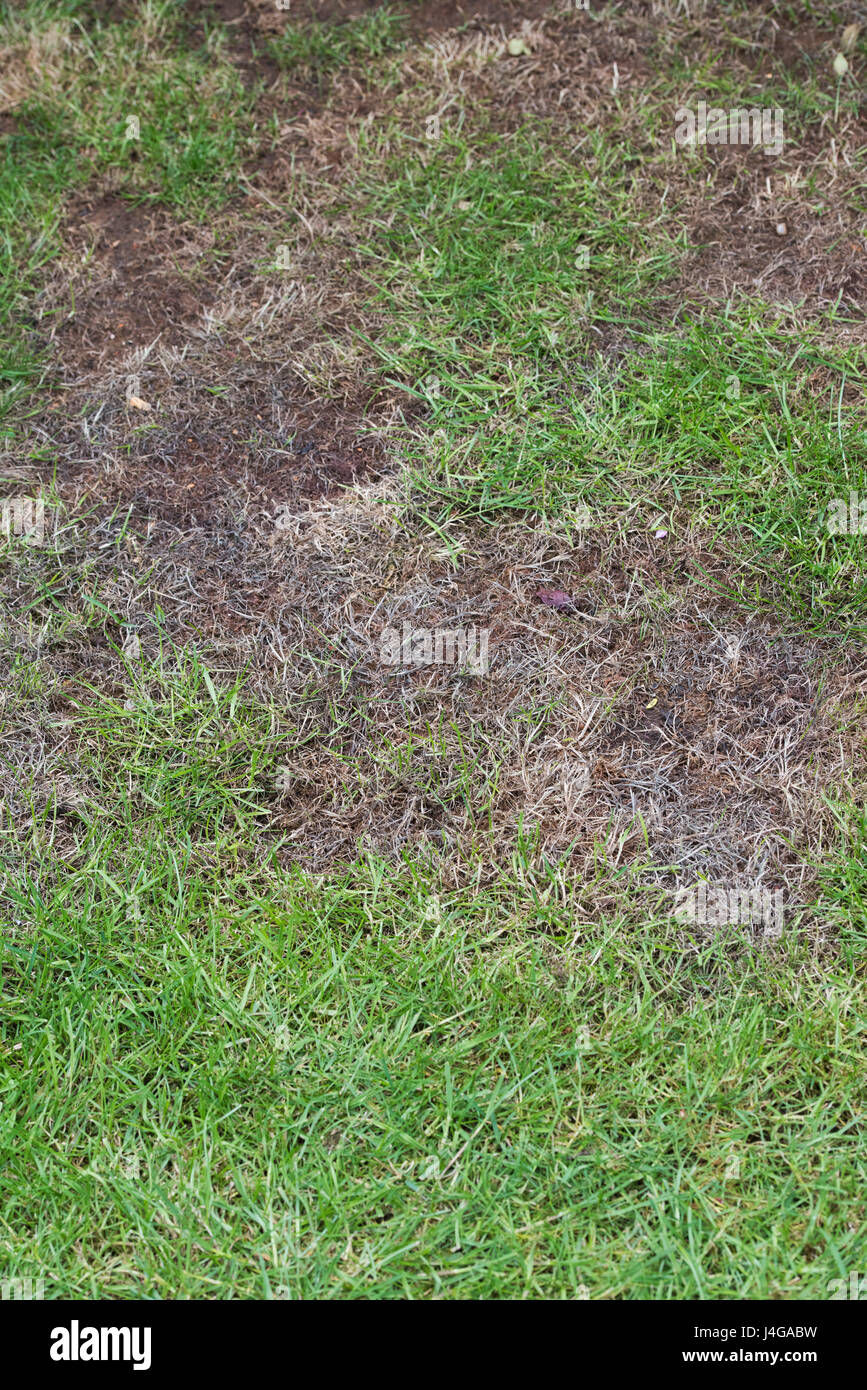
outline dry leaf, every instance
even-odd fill
[[[843,31],[841,39],[841,46],[844,52],[853,52],[860,33],[860,25],[856,23],[851,23]]]
[[[834,58],[833,67],[836,75],[841,78],[848,72],[849,68],[848,61],[842,53],[838,53]]]
[[[127,402],[128,406],[132,407],[139,410],[150,411],[151,407],[148,403],[139,397],[135,396],[129,396]]]
[[[544,604],[553,608],[558,611],[569,611],[574,609],[575,605],[572,599],[565,591],[558,589],[543,589],[538,590],[535,595],[536,599]]]

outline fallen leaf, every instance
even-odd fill
[[[651,709],[658,704],[658,697],[654,697],[645,707],[647,710]]]
[[[558,611],[569,611],[575,608],[574,600],[564,591],[559,589],[543,589],[538,590],[535,595],[536,599],[544,604],[553,608]]]
[[[139,410],[150,411],[151,407],[148,403],[139,397],[135,396],[129,396],[127,402],[128,406],[132,407]]]
[[[841,46],[844,52],[852,52],[857,42],[860,32],[860,25],[856,23],[851,23],[843,31],[841,39]]]
[[[529,54],[529,50],[523,40],[519,38],[512,38],[508,44],[508,51],[511,56],[519,56]]]
[[[835,57],[833,63],[833,68],[836,75],[841,79],[849,71],[849,64],[843,53],[838,53]]]

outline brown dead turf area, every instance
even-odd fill
[[[82,373],[104,369],[136,349],[159,342],[168,347],[185,343],[189,328],[212,298],[208,287],[197,274],[200,249],[165,211],[133,205],[109,194],[71,208],[68,219],[67,244],[87,269],[66,281],[71,290],[79,282],[66,314],[59,310],[52,329],[59,357]],[[186,261],[187,279],[179,272]]]
[[[263,776],[262,797],[271,804],[273,833],[290,837],[284,857],[318,870],[353,859],[359,842],[389,857],[408,851],[445,856],[446,871],[459,883],[473,847],[482,848],[492,876],[519,836],[537,832],[549,858],[563,857],[586,887],[587,910],[605,910],[607,888],[592,889],[598,856],[655,892],[695,878],[783,887],[789,904],[810,902],[813,879],[803,859],[830,827],[824,794],[849,784],[863,795],[865,671],[833,642],[798,639],[770,621],[744,615],[700,587],[701,572],[726,574],[726,558],[705,550],[699,538],[660,542],[641,532],[572,544],[524,525],[449,528],[449,538],[464,557],[455,568],[391,478],[288,510],[279,525],[237,482],[220,503],[214,496],[128,532],[123,565],[114,546],[121,520],[91,513],[79,528],[77,544],[114,557],[100,587],[101,599],[139,639],[144,657],[156,661],[161,645],[153,614],[163,609],[166,633],[181,645],[206,634],[215,679],[228,679],[246,664],[251,689],[276,706],[275,732],[292,731],[289,750],[281,753],[281,788]],[[73,632],[44,652],[38,637],[21,624],[4,639],[5,662],[24,653],[50,673],[50,712],[37,721],[9,710],[14,746],[26,749],[47,805],[62,767],[64,799],[83,807],[100,801],[86,774],[69,775],[70,736],[55,720],[80,678],[117,699],[160,700],[159,683],[133,675],[110,643],[122,644],[120,628],[83,656]],[[387,666],[379,657],[382,632],[405,624],[427,628],[476,625],[491,631],[489,674],[475,678],[456,667]],[[576,600],[573,613],[559,614],[535,600],[540,585],[562,588]]]
[[[371,113],[411,109],[421,73],[433,94],[495,113],[505,137],[532,115],[576,141],[615,111],[641,146],[641,109],[659,53],[710,61],[714,24],[624,5],[604,29],[583,13],[552,14],[547,4],[444,0],[408,9],[414,38],[405,85],[379,93],[360,71],[337,74],[327,96],[283,86],[255,45],[305,15],[347,19],[375,6],[335,0],[282,13],[262,0],[219,0],[188,5],[191,25],[225,24],[234,58],[266,81],[263,111],[286,120],[278,140],[246,171],[248,193],[210,226],[194,227],[164,209],[124,202],[109,181],[68,209],[64,254],[37,307],[51,351],[52,408],[31,420],[25,450],[45,463],[8,459],[9,477],[55,483],[68,516],[86,519],[67,544],[95,557],[102,601],[140,635],[145,656],[156,656],[155,609],[178,644],[205,635],[221,678],[248,666],[256,695],[277,700],[300,734],[285,790],[269,793],[275,831],[289,834],[295,855],[317,869],[354,856],[359,840],[394,855],[409,846],[464,855],[481,838],[492,864],[528,826],[589,876],[598,843],[614,865],[646,864],[649,883],[669,864],[687,876],[781,884],[798,901],[810,892],[802,856],[828,823],[822,797],[863,762],[864,675],[854,657],[728,608],[699,587],[701,572],[725,577],[731,557],[686,534],[660,548],[642,532],[573,544],[527,524],[451,528],[461,558],[455,566],[405,490],[397,447],[413,417],[400,390],[374,389],[372,363],[360,358],[348,327],[378,330],[350,264],[316,248],[317,207],[298,203],[305,228],[292,245],[306,274],[287,279],[262,268],[286,219],[279,200],[294,162],[316,178],[352,176],[352,138]],[[645,146],[636,170],[649,202],[678,212],[694,249],[665,301],[713,303],[740,291],[818,315],[835,302],[864,317],[866,251],[849,195],[858,177],[849,157],[862,131],[832,152],[819,136],[771,161],[760,152],[707,151],[700,169]],[[450,668],[388,669],[377,657],[382,629],[407,622],[426,627],[476,624],[491,630],[492,670],[483,680]],[[829,43],[824,30],[745,20],[743,49],[728,47],[726,63],[754,76],[760,46],[797,72]],[[129,672],[107,641],[83,652],[71,638],[44,668],[53,700],[76,674],[104,690],[129,692]],[[49,724],[21,733],[48,799],[67,744]],[[383,749],[414,739],[426,776],[410,779]],[[568,616],[546,610],[533,596],[544,585],[564,588],[576,601]],[[487,61],[513,30],[527,35],[527,61]],[[91,789],[64,774],[68,804],[86,804]],[[542,733],[531,738],[525,711],[550,705]],[[828,208],[816,211],[809,175],[820,177]],[[128,405],[131,379],[150,411]],[[122,564],[114,547],[126,526]],[[23,626],[8,641],[27,643]]]
[[[291,25],[311,21],[330,23],[361,18],[382,8],[381,0],[292,0],[287,9],[278,9],[273,0],[193,0],[187,7],[191,14],[221,21],[251,32],[281,32]],[[550,0],[426,0],[422,3],[409,0],[397,9],[402,13],[409,32],[417,37],[468,26],[509,24],[549,12],[551,8]]]

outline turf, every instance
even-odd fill
[[[863,1067],[865,905],[863,537],[831,530],[834,501],[864,492],[863,34],[844,36],[851,6],[774,5],[774,49],[753,7],[734,3],[656,24],[642,6],[507,5],[334,7],[325,17],[268,6],[32,0],[2,7],[0,319],[4,494],[44,500],[48,527],[40,543],[0,534],[0,924],[2,935],[0,1273],[45,1282],[47,1298],[808,1299],[864,1266]],[[759,150],[679,151],[671,137],[676,107],[704,95],[712,104],[782,106],[787,140],[776,164]],[[674,890],[694,881],[785,891],[786,930],[772,943],[751,927],[702,932],[673,913]],[[490,629],[491,672],[386,665],[380,655],[385,627]],[[136,340],[107,333],[106,302]]]

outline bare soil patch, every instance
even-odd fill
[[[270,86],[279,73],[279,67],[263,48],[262,40],[283,33],[304,22],[338,23],[361,18],[382,8],[382,0],[294,0],[288,9],[278,9],[274,0],[193,0],[188,7],[194,41],[204,39],[205,25],[216,23],[225,25],[233,57],[248,80],[262,79]],[[431,0],[431,3],[398,5],[410,36],[418,40],[456,28],[511,26],[545,14],[551,9],[550,0]],[[322,94],[312,84],[300,84],[312,101]]]
[[[261,32],[279,31],[300,21],[315,21],[331,23],[360,18],[382,8],[382,0],[294,0],[288,10],[279,10],[273,0],[196,0],[195,8],[204,13],[213,12],[215,17],[231,22],[241,19]],[[551,0],[425,0],[424,4],[408,3],[394,7],[402,12],[410,32],[416,37],[473,24],[503,25],[543,15],[552,9]]]
[[[324,721],[321,746],[309,742],[280,801],[279,824],[298,833],[299,850],[319,864],[353,854],[360,835],[386,854],[426,844],[466,850],[475,837],[509,846],[520,825],[539,830],[546,852],[571,855],[576,868],[588,864],[598,841],[624,865],[648,860],[729,881],[752,875],[802,891],[801,853],[824,819],[820,791],[851,770],[864,736],[846,710],[864,691],[864,675],[832,655],[832,644],[810,641],[743,614],[697,589],[692,575],[726,561],[688,545],[676,547],[684,581],[658,609],[654,544],[638,537],[612,547],[579,547],[572,562],[563,558],[561,543],[512,528],[466,534],[466,561],[455,570],[431,547],[422,554],[363,503],[349,497],[296,521],[275,555],[304,631],[320,632],[324,649],[356,655],[349,695],[356,710],[348,743]],[[376,656],[383,629],[406,623],[417,629],[476,624],[490,631],[490,673],[477,678],[450,666],[390,668]],[[559,586],[576,597],[577,612],[563,616],[533,602],[539,584]],[[409,728],[442,731],[436,739],[415,738],[416,760],[411,775],[381,750],[405,745]],[[551,708],[542,734],[532,739],[521,710]]]
[[[65,314],[58,314],[52,333],[55,351],[61,355],[67,375],[107,368],[136,349],[160,342],[165,346],[178,346],[186,340],[189,328],[212,298],[206,284],[197,281],[196,270],[201,246],[163,210],[134,205],[107,194],[70,210],[66,235],[73,256],[87,265],[69,278],[74,293]],[[177,267],[184,264],[188,278],[182,277]]]
[[[686,262],[676,293],[688,301],[702,297],[727,298],[737,290],[756,294],[772,303],[806,307],[814,315],[837,303],[846,314],[863,321],[867,299],[867,248],[858,214],[844,201],[829,200],[831,205],[819,213],[813,210],[814,196],[804,197],[790,178],[796,163],[819,166],[828,159],[828,149],[797,150],[783,163],[756,155],[745,159],[743,151],[716,152],[712,164],[712,186],[702,206],[696,197],[688,219],[691,240],[702,248]]]
[[[204,527],[227,516],[274,516],[279,508],[330,493],[363,477],[381,472],[389,465],[382,444],[375,436],[347,435],[340,414],[334,412],[330,421],[321,419],[315,427],[305,423],[310,412],[298,411],[290,428],[277,429],[265,414],[246,405],[235,411],[229,407],[215,415],[195,414],[153,429],[131,430],[122,465],[107,474],[96,458],[63,470],[63,481],[73,484],[84,502],[90,496],[112,506],[129,507],[136,521],[152,527],[159,522],[181,529]]]

